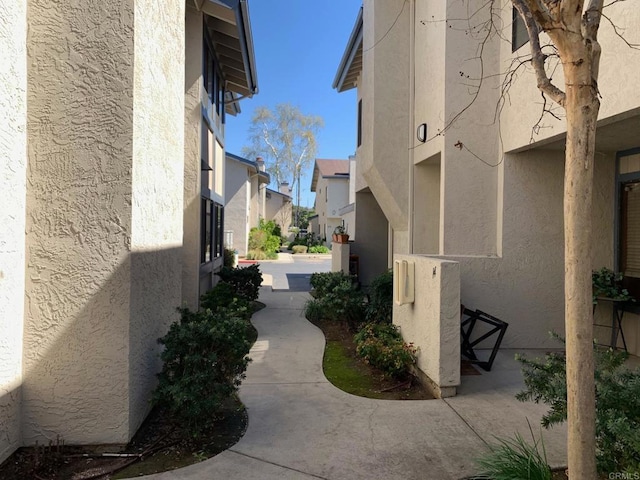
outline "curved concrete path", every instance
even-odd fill
[[[263,286],[260,299],[268,306],[252,318],[260,336],[249,355],[253,358],[240,391],[241,398],[248,410],[249,424],[246,434],[235,446],[213,458],[192,466],[170,472],[143,477],[147,479],[222,479],[226,480],[311,479],[343,480],[402,479],[460,479],[475,473],[473,458],[486,450],[486,442],[493,442],[493,435],[510,436],[517,430],[528,436],[527,416],[536,432],[543,407],[517,402],[512,396],[521,386],[513,383],[513,367],[494,367],[494,371],[487,375],[464,377],[460,396],[446,400],[402,401],[374,400],[348,395],[327,382],[322,371],[324,340],[322,332],[303,318],[302,308],[309,295],[302,292],[275,292]],[[545,444],[552,464],[564,464],[564,430],[544,431]],[[507,368],[507,376],[494,376],[498,368]],[[502,359],[507,366],[511,351]]]

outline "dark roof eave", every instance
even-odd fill
[[[359,47],[362,45],[363,37],[363,9],[361,6],[353,29],[337,71],[332,85],[339,93],[353,87],[345,87],[344,83],[348,73]]]
[[[243,59],[247,68],[246,75],[248,86],[253,95],[258,94],[257,74],[253,40],[247,0],[239,0],[239,8],[236,9],[236,15],[238,27],[242,29],[240,37],[242,48]]]

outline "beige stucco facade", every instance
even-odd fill
[[[318,234],[327,246],[331,246],[331,240],[335,227],[342,226],[349,227],[345,224],[340,212],[343,207],[349,203],[349,162],[345,160],[329,160],[317,159],[314,168],[311,190],[315,195],[314,211],[318,216]]]
[[[265,220],[272,220],[281,227],[281,232],[286,235],[292,223],[293,217],[292,197],[288,194],[273,190],[267,188],[265,194]]]
[[[563,200],[564,122],[547,115],[538,130],[532,131],[541,113],[540,94],[530,67],[522,67],[514,78],[506,97],[501,98],[501,77],[516,56],[526,54],[527,45],[512,54],[511,39],[511,3],[505,0],[500,22],[504,30],[488,38],[482,28],[470,29],[469,12],[476,12],[471,25],[481,25],[489,17],[481,2],[462,3],[448,0],[435,2],[364,1],[360,25],[356,24],[333,86],[340,91],[356,87],[361,108],[362,141],[356,152],[358,168],[356,222],[359,236],[377,222],[379,229],[389,226],[387,262],[379,262],[382,249],[356,240],[351,250],[360,254],[361,272],[366,264],[377,264],[375,275],[388,267],[393,254],[427,255],[459,263],[461,303],[486,311],[510,323],[502,346],[516,348],[555,346],[547,332],[564,332]],[[593,268],[616,268],[618,228],[616,220],[618,174],[640,175],[638,170],[618,172],[618,157],[640,147],[637,132],[640,127],[640,95],[633,80],[640,74],[640,52],[625,45],[607,22],[603,22],[599,36],[603,49],[599,83],[602,98],[596,148],[593,225]],[[632,26],[640,24],[640,2],[633,1],[608,6],[608,14],[624,31],[628,42],[638,43],[640,38]],[[624,330],[629,352],[640,355],[638,317],[626,312]],[[597,323],[611,323],[611,307],[603,304],[596,309]],[[599,341],[607,342],[611,330],[596,330]],[[394,24],[382,42],[377,42],[390,24]],[[482,59],[477,57],[482,43]],[[558,72],[553,79],[562,82]]]
[[[27,7],[25,0],[18,2],[2,0],[0,4],[0,16],[4,25],[0,30],[0,49],[3,53],[3,61],[0,67],[0,110],[3,121],[0,125],[0,189],[0,222],[3,226],[0,230],[0,432],[0,461],[22,444],[21,421],[21,398],[24,313],[25,260],[26,186],[27,164],[26,160],[27,142],[27,67],[26,57]]]
[[[2,201],[0,247],[0,462],[21,445],[45,444],[59,437],[67,444],[123,444],[131,438],[150,410],[150,398],[160,366],[158,339],[177,318],[176,307],[185,304],[196,308],[201,286],[201,238],[202,158],[212,165],[205,193],[224,199],[224,166],[214,160],[223,156],[223,121],[216,128],[216,141],[202,142],[202,74],[203,12],[194,10],[182,0],[169,0],[159,5],[148,0],[132,0],[90,4],[72,0],[57,2],[30,0],[0,3],[0,45],[7,56],[0,70],[0,107],[5,121],[0,128],[0,197]],[[209,7],[212,15],[221,11],[229,23],[245,14],[242,28],[249,28],[246,11],[234,15],[218,5]],[[230,97],[243,89],[227,83]],[[203,143],[215,154],[202,156]]]

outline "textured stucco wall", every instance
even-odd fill
[[[178,54],[182,55],[183,7],[176,1],[155,5],[124,0],[97,4],[68,0],[54,3],[29,0],[28,139],[29,164],[27,206],[27,264],[23,423],[24,441],[28,444],[61,436],[69,443],[126,443],[147,410],[148,394],[157,366],[155,339],[167,326],[180,299],[179,258],[177,253],[181,242],[180,215],[183,142],[179,132],[184,113],[182,67]]]
[[[237,250],[240,256],[245,256],[247,252],[248,235],[249,203],[251,182],[248,173],[248,167],[232,159],[227,158],[225,185],[225,223],[224,227],[225,231],[233,231],[233,248]]]
[[[339,217],[339,210],[349,203],[349,178],[326,178],[326,188],[328,188],[328,194],[326,210],[329,217]]]
[[[405,341],[413,343],[418,349],[417,358],[417,367],[440,389],[442,397],[455,395],[455,386],[460,385],[460,269],[458,263],[417,255],[394,255],[394,282],[398,281],[399,276],[395,261],[406,261],[415,266],[415,281],[414,285],[415,299],[414,303],[399,305],[394,300],[393,311],[393,323],[399,327]]]
[[[201,187],[201,141],[202,123],[201,104],[203,21],[201,13],[189,6],[185,10],[185,45],[184,128],[184,180],[182,280],[182,303],[192,309],[196,309],[199,303],[200,229]]]
[[[272,192],[266,192],[270,193],[271,197],[266,199],[265,212],[265,218],[268,220],[274,220],[281,228],[283,235],[286,235],[293,219],[293,211],[291,199],[280,194]]]
[[[26,161],[26,124],[27,120],[26,83],[26,0],[18,1],[0,0],[0,49],[3,53],[3,60],[0,64],[0,110],[3,120],[0,125],[0,225],[0,336],[0,463],[21,444],[20,420],[21,410],[22,354],[24,309],[25,257]]]
[[[160,349],[156,339],[166,334],[170,324],[178,318],[175,308],[181,304],[182,290],[182,279],[179,273],[182,268],[184,148],[184,132],[182,127],[185,115],[185,3],[181,0],[165,0],[160,4],[153,0],[135,0],[134,25],[134,72],[131,266],[131,293],[129,339],[129,436],[133,435],[148,413],[151,392],[156,384],[155,374],[161,370]]]
[[[386,217],[396,230],[408,230],[408,216],[409,192],[408,188],[410,159],[407,144],[409,124],[410,32],[409,24],[410,16],[409,7],[412,3],[399,0],[380,2],[365,0],[363,4],[363,62],[362,85],[363,117],[362,145],[358,153],[358,167]],[[375,43],[384,36],[384,41]]]
[[[602,21],[597,37],[602,47],[602,52],[598,82],[598,89],[601,96],[599,119],[608,119],[640,108],[640,92],[637,86],[637,79],[640,74],[640,51],[629,47],[614,31],[613,24],[627,41],[633,44],[640,44],[640,33],[636,27],[640,22],[640,0],[631,0],[612,4],[606,8],[607,17],[612,21]],[[530,67],[520,71],[509,91],[510,101],[506,103],[501,115],[502,136],[505,151],[509,151],[529,145],[533,127],[541,114],[540,94],[536,86],[535,75]],[[534,142],[544,142],[553,139],[566,131],[565,119],[557,120],[547,115],[542,123],[542,127],[533,137]],[[503,71],[507,69],[512,59],[518,55],[529,54],[529,44],[525,45],[512,54],[510,42],[501,42],[500,53]],[[506,39],[511,37],[511,7],[502,9]],[[554,72],[553,81],[564,90],[562,70],[559,66]],[[506,6],[511,2],[504,0]]]

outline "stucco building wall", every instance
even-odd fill
[[[291,225],[293,218],[293,211],[291,198],[287,195],[278,192],[267,190],[266,192],[265,219],[275,221],[281,228],[283,235],[286,235]]]
[[[25,273],[24,269],[25,249],[26,171],[27,166],[26,143],[27,104],[26,59],[26,1],[0,0],[0,16],[3,26],[0,30],[0,49],[3,53],[3,61],[0,65],[0,111],[4,117],[0,127],[0,225],[0,308],[0,388],[0,463],[21,444],[20,417],[21,411],[22,353]]]
[[[149,406],[139,400],[148,397],[157,367],[157,347],[149,351],[149,345],[168,328],[181,297],[180,265],[182,185],[183,136],[175,134],[174,126],[183,122],[184,4],[177,0],[157,5],[139,0],[89,4],[72,0],[54,3],[37,0],[29,1],[28,140],[29,164],[27,202],[27,264],[23,406],[23,437],[26,444],[62,436],[67,443],[125,443],[141,422]],[[152,305],[141,298],[142,291],[154,300]],[[153,37],[154,42],[139,41]]]
[[[239,256],[245,256],[247,252],[247,248],[249,228],[250,204],[251,193],[250,189],[251,185],[250,175],[246,166],[239,162],[227,158],[226,166],[225,189],[225,231],[233,231],[233,245],[228,247],[232,247],[238,251]]]
[[[203,132],[201,106],[202,74],[203,14],[188,4],[185,11],[185,32],[184,115],[184,157],[183,218],[182,275],[182,302],[191,309],[196,309],[199,304],[200,235],[196,233],[200,231],[201,215],[201,136]]]

